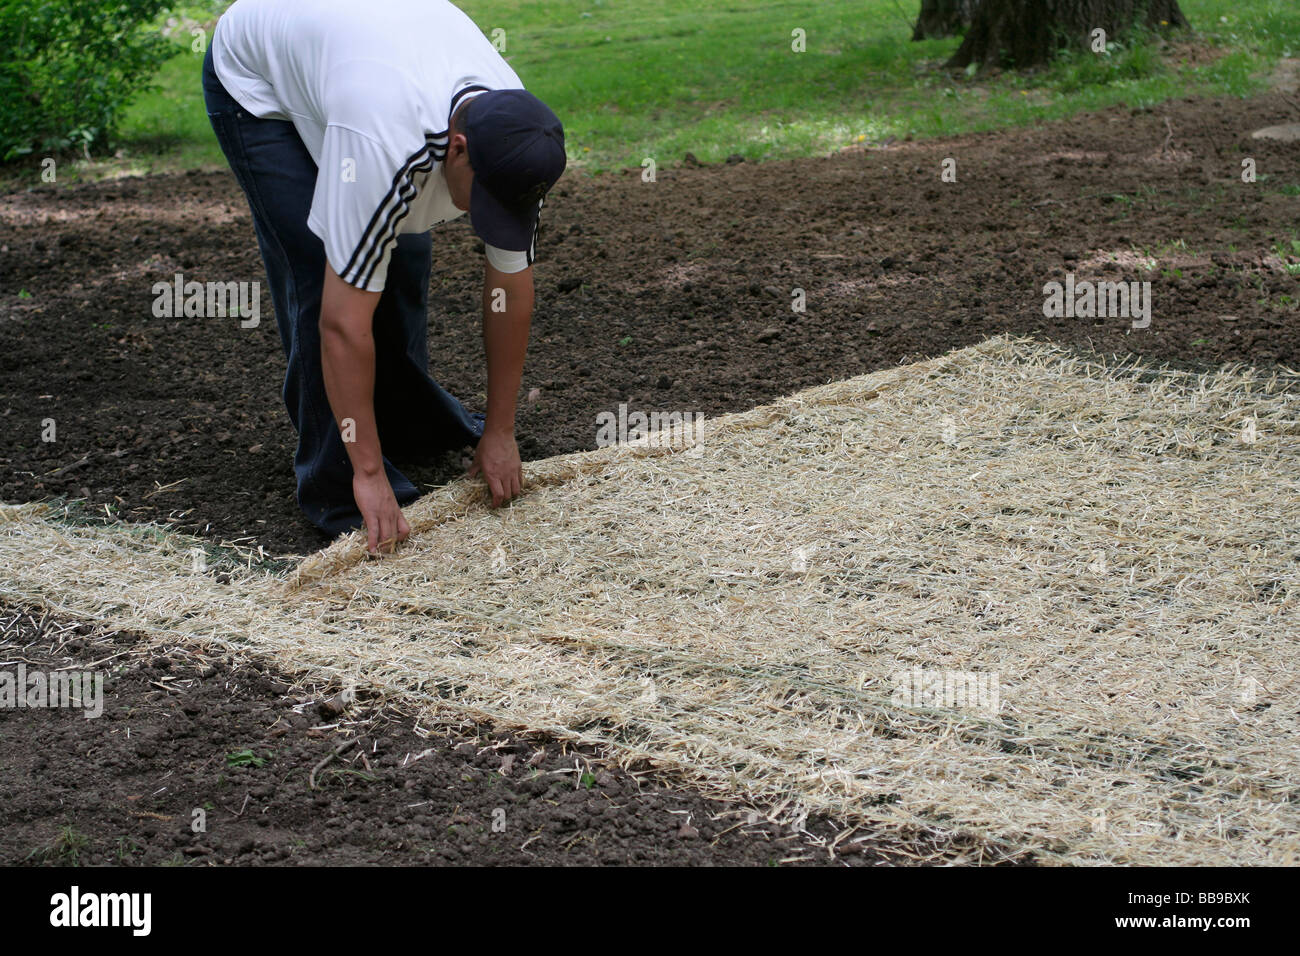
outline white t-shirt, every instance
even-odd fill
[[[290,120],[319,168],[307,226],[323,241],[328,262],[346,282],[369,291],[382,291],[396,234],[422,231],[464,214],[453,205],[442,168],[451,113],[465,98],[483,90],[522,89],[522,82],[469,17],[447,0],[237,0],[219,20],[212,43],[214,67],[224,87],[253,117]],[[529,266],[530,254],[485,247],[488,260],[501,272],[517,272]]]

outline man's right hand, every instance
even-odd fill
[[[353,481],[353,492],[356,505],[361,514],[367,534],[367,548],[370,554],[378,554],[381,547],[386,551],[392,551],[399,542],[406,540],[410,532],[409,526],[396,500],[386,475],[382,470],[375,475],[355,474]]]

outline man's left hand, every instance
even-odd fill
[[[485,431],[477,446],[473,464],[468,473],[469,477],[482,476],[492,494],[492,506],[496,508],[509,501],[521,493],[523,480],[521,463],[516,441],[512,433],[496,431]]]

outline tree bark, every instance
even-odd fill
[[[973,63],[985,66],[1024,68],[1044,64],[1067,46],[1088,44],[1093,29],[1102,28],[1111,39],[1138,25],[1156,29],[1185,28],[1189,25],[1176,0],[981,0],[962,44],[946,66],[962,69]]]
[[[920,12],[912,36],[913,41],[954,36],[970,26],[979,0],[922,0]]]

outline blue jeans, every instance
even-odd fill
[[[361,526],[352,491],[352,468],[324,388],[319,320],[326,261],[322,241],[306,226],[318,169],[291,122],[252,117],[228,94],[214,71],[210,47],[203,66],[203,89],[208,116],[221,147],[249,203],[287,365],[282,395],[299,438],[294,464],[298,503],[309,519],[327,534],[335,535]],[[392,253],[384,289],[373,318],[376,364],[374,404],[380,440],[385,452],[422,456],[478,442],[483,430],[483,416],[469,413],[458,401],[428,375],[427,300],[431,269],[431,234],[401,234]],[[385,470],[399,504],[408,504],[419,495],[414,485],[384,457]]]

